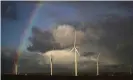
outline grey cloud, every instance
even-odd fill
[[[85,55],[82,53],[87,52],[101,53],[100,59],[102,64],[103,62],[105,65],[109,65],[125,63],[126,64],[128,60],[125,59],[127,59],[126,57],[130,55],[132,51],[131,49],[126,51],[131,51],[131,52],[126,52],[122,51],[122,53],[116,50],[116,45],[120,43],[123,44],[125,44],[124,41],[131,43],[132,43],[132,24],[132,17],[124,17],[116,15],[111,15],[113,16],[106,16],[101,18],[100,17],[101,21],[102,22],[98,21],[100,22],[96,24],[93,25],[95,26],[90,25],[86,26],[86,30],[85,28],[84,32],[82,30],[80,31],[84,33],[85,36],[85,40],[86,40],[84,44],[79,45],[79,51],[81,55]],[[79,63],[85,66],[81,67],[82,70],[90,66],[94,66],[92,67],[96,66],[90,65],[91,61],[94,65],[95,64],[94,60],[96,59],[95,56],[92,55],[92,58],[89,54],[89,56],[81,56],[81,60],[80,58],[81,63]],[[68,63],[72,61],[71,59],[73,59],[72,57],[73,53],[63,52],[60,53],[60,52],[53,51],[51,52],[55,54],[54,56],[56,57],[60,57],[66,54],[70,56],[69,58],[65,57],[66,58],[58,58],[56,59],[59,64],[62,63],[66,63],[62,61],[65,60],[69,59],[68,62]],[[53,31],[59,28],[61,28],[61,30],[58,30],[64,33],[66,32],[63,29],[62,31],[63,26],[61,25],[60,25],[56,28],[52,29]],[[71,45],[73,40],[69,39],[72,40],[65,43],[67,43],[66,47],[67,46],[69,45],[68,49],[70,50],[72,47]],[[74,26],[68,25],[69,26],[68,30],[69,34],[71,32],[74,30],[76,29],[72,27]],[[41,60],[42,61],[41,63],[45,63],[46,61],[48,63],[46,58],[44,58],[44,62]],[[60,40],[63,38],[59,39],[55,39],[53,36],[53,38],[56,43],[56,40]],[[57,42],[59,43],[63,43],[65,42],[59,41]],[[46,50],[46,52],[49,51],[51,51],[51,48],[50,50]],[[44,55],[49,54],[44,52]],[[61,67],[64,65],[57,65]],[[62,51],[61,49],[57,49],[57,50]],[[67,37],[65,37],[65,39],[69,37],[71,37],[69,36]],[[105,19],[104,21],[105,17],[107,18],[106,21]],[[66,62],[67,65],[64,66],[69,66]],[[77,31],[79,30],[77,29],[75,30]],[[71,38],[74,36],[70,35],[72,36]],[[65,41],[64,38],[63,41]],[[65,46],[64,49],[66,48]],[[61,36],[63,36],[62,34]],[[131,64],[130,62],[129,64]],[[41,65],[43,64],[39,64]],[[59,53],[61,54],[58,54]],[[128,58],[129,60],[129,57]]]
[[[7,48],[3,47],[5,48],[2,47],[1,52],[1,72],[2,74],[7,73],[12,73],[13,72],[14,62],[16,53],[15,49]]]
[[[76,30],[75,31],[75,28],[73,26],[69,25],[60,25],[55,29],[53,31],[53,36],[56,42],[59,43],[60,43],[61,46],[65,47],[66,46],[73,45],[74,41],[74,35],[75,33],[74,32],[76,31],[76,44],[78,44],[82,43],[83,39],[84,41],[85,36],[84,32]]]

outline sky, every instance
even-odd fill
[[[43,65],[44,61],[48,63],[47,58],[52,52],[55,59],[55,63],[60,64],[67,64],[64,62],[73,62],[73,60],[74,52],[70,53],[66,50],[72,48],[73,40],[73,30],[76,30],[79,43],[80,43],[80,39],[82,40],[86,39],[85,44],[82,44],[78,47],[80,47],[81,58],[80,56],[81,65],[80,65],[82,70],[84,66],[88,70],[88,65],[93,68],[95,66],[93,65],[89,65],[89,60],[91,62],[95,61],[95,56],[84,56],[83,52],[101,52],[102,54],[101,58],[100,60],[105,62],[106,64],[110,63],[110,64],[127,63],[126,61],[129,57],[129,55],[132,59],[132,52],[126,53],[127,52],[120,53],[122,52],[115,53],[115,51],[116,46],[114,46],[122,40],[122,41],[126,40],[131,43],[133,38],[126,39],[122,39],[124,38],[128,38],[128,33],[129,33],[130,38],[131,36],[130,35],[132,30],[131,26],[132,24],[127,26],[129,27],[128,28],[123,27],[116,27],[118,25],[119,26],[120,21],[116,22],[118,21],[115,22],[119,24],[114,24],[108,23],[108,19],[107,21],[107,25],[103,27],[104,28],[103,30],[101,26],[103,26],[101,22],[98,26],[97,23],[104,21],[103,16],[109,15],[110,19],[114,21],[119,16],[123,18],[119,18],[117,19],[125,20],[122,25],[127,25],[128,21],[129,23],[130,24],[130,20],[128,19],[133,17],[133,2],[101,2],[84,2],[86,1],[80,2],[81,1],[73,2],[37,2],[26,2],[20,1],[22,2],[13,2],[15,3],[8,2],[3,3],[3,4],[7,3],[8,6],[6,6],[2,7],[2,14],[1,31],[2,39],[1,41],[2,47],[6,47],[16,49],[20,49],[24,51],[25,51],[29,43],[28,37],[32,36],[32,28],[35,27],[39,28],[42,31],[47,30],[49,34],[49,32],[51,28],[55,27],[55,25],[58,25],[58,26],[57,29],[53,29],[53,33],[52,34],[55,40],[55,42],[58,42],[62,48],[62,45],[66,47],[61,50],[52,50],[54,48],[50,46],[50,50],[50,51],[46,52],[42,55],[45,60],[40,60],[41,59],[39,56],[40,63],[40,65]],[[35,37],[38,38],[38,43],[41,43],[36,46],[35,47],[38,48],[43,49],[47,47],[49,48],[50,43],[51,39],[46,38],[45,36],[50,35],[46,33],[46,35],[42,32],[38,32],[39,36]],[[85,32],[79,30],[74,28],[76,26],[66,24],[69,23],[75,24],[78,23],[82,23],[82,22],[95,24],[96,27],[91,26],[91,24],[87,25]],[[37,58],[28,57],[28,59],[32,59],[26,64],[29,64],[31,60],[34,63]],[[84,61],[88,63],[87,65],[83,66],[82,67],[82,62],[84,65]],[[25,61],[28,54],[26,54],[26,57],[20,57],[25,59],[24,59]],[[125,30],[126,36],[123,37],[124,32],[124,28]],[[64,36],[64,35],[66,31],[68,36]],[[101,44],[97,44],[98,41],[101,41]],[[49,40],[49,44],[44,40]],[[36,66],[32,63],[32,67]],[[65,24],[67,25],[60,25],[58,24]],[[46,45],[41,45],[42,43],[42,42]],[[14,7],[13,4],[17,4]],[[68,64],[67,68],[70,67]],[[112,25],[116,26],[114,27],[110,25]],[[122,33],[123,34],[118,34],[118,33]],[[34,50],[34,46],[33,45],[33,50]],[[105,23],[106,25],[106,21],[105,19]],[[114,50],[110,50],[110,49],[114,49]],[[113,16],[113,18],[110,17]],[[101,38],[102,35],[102,40]],[[127,32],[126,31],[127,28]]]
[[[130,12],[127,10],[122,8],[120,4],[121,3],[115,2],[41,2],[39,3],[43,5],[42,6],[37,13],[32,12],[37,8],[36,5],[38,3],[34,2],[15,2],[16,4],[16,11],[17,19],[15,20],[8,19],[2,18],[2,24],[1,28],[2,32],[2,46],[11,47],[17,48],[20,44],[21,43],[20,40],[22,36],[23,35],[25,30],[29,27],[30,24],[34,26],[36,26],[42,29],[47,29],[51,26],[59,22],[67,21],[71,22],[82,21],[94,21],[101,15],[113,13],[121,15],[128,16],[132,14],[132,12]],[[34,22],[32,23],[30,23],[30,19],[33,17],[35,17]],[[23,36],[28,35],[27,37],[31,35],[30,30],[28,33]],[[25,45],[23,45],[23,48],[25,48]],[[35,15],[33,16],[31,18],[31,15]],[[27,38],[25,40],[27,43]]]

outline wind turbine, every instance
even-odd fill
[[[97,77],[99,74],[99,59],[100,53],[98,53],[97,60],[96,59],[97,67]]]
[[[17,76],[18,72],[18,66],[15,62],[15,73]]]
[[[131,76],[132,73],[132,65],[129,65],[130,71],[129,72]]]
[[[77,53],[80,57],[80,55],[76,47],[76,31],[74,31],[74,46],[71,50],[70,52],[74,51],[75,55],[75,75],[76,77],[78,72],[76,71],[78,71],[77,60]]]
[[[48,55],[49,59],[50,67],[50,74],[52,77],[53,73],[53,63],[52,56],[52,52],[49,57]],[[40,53],[38,53],[38,54],[44,56]]]
[[[96,58],[91,57],[90,56],[91,60],[96,61],[96,75],[99,75],[99,58],[100,54],[99,52]]]
[[[52,59],[52,55],[51,53],[49,57],[50,63],[50,74],[52,77],[53,73],[53,63]]]
[[[14,69],[15,75],[18,75],[18,58],[20,54],[20,52],[19,54],[17,50],[15,55],[14,62]]]

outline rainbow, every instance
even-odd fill
[[[13,71],[14,71],[13,74],[14,72],[17,76],[18,71],[18,67],[19,59],[21,52],[26,44],[28,44],[26,42],[29,36],[30,36],[31,30],[33,26],[33,24],[36,20],[37,15],[39,11],[43,5],[43,3],[38,3],[40,4],[36,4],[35,7],[35,8],[32,12],[32,14],[30,18],[29,19],[28,25],[27,26],[24,30],[24,32],[21,37],[20,40],[20,44],[17,51],[16,52],[15,60],[14,61],[15,67]]]

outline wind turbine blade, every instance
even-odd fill
[[[80,54],[76,48],[75,49],[79,56],[80,56]]]
[[[73,48],[69,51],[71,52],[75,49]]]
[[[38,54],[42,56],[42,54],[40,53],[36,53]]]
[[[99,58],[100,54],[101,53],[98,53],[98,57],[96,58]]]

